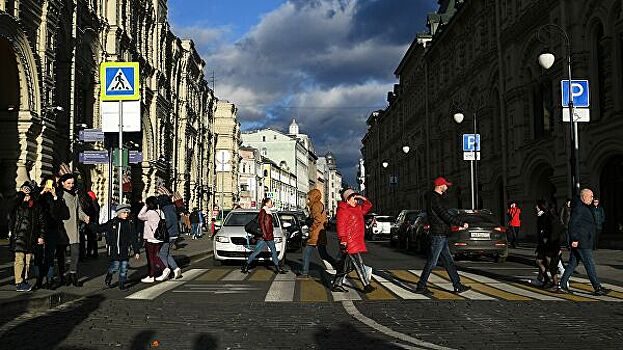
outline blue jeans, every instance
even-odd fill
[[[437,264],[437,263],[440,258],[450,278],[455,289],[458,289],[460,285],[460,279],[453,259],[449,249],[447,237],[440,235],[431,235],[431,245],[430,250],[425,267],[418,283],[418,288],[425,288],[429,277],[433,269]]]
[[[601,285],[599,280],[597,276],[595,265],[592,254],[592,247],[588,248],[570,249],[570,253],[569,262],[567,266],[560,282],[560,286],[566,286],[572,274],[575,270],[580,259],[583,262],[592,285],[595,290],[599,289]]]
[[[267,241],[263,240],[258,240],[254,250],[247,260],[247,264],[251,264],[255,259],[262,251],[265,246],[268,246],[271,252],[272,256],[272,261],[275,266],[279,269],[279,260],[274,240]]]
[[[167,242],[163,243],[158,254],[164,265],[164,266],[174,270],[178,268],[178,266],[176,262],[170,253],[170,250],[171,242]]]
[[[200,224],[196,223],[195,223],[193,224],[192,225],[192,236],[195,237],[200,237],[202,234],[202,229]]]
[[[112,275],[113,274],[118,271],[119,271],[119,279],[121,280],[125,280],[127,276],[128,264],[128,260],[124,260],[120,261],[116,260],[115,261],[111,261],[111,263],[108,270],[108,273]]]
[[[332,257],[327,251],[326,245],[319,245],[315,246],[307,245],[305,248],[303,256],[303,267],[302,274],[309,274],[309,267],[312,253],[316,247],[320,255],[321,259],[326,260],[331,265],[335,268],[336,262],[335,258]]]

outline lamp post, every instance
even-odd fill
[[[551,31],[557,31],[564,39],[566,51],[566,65],[569,84],[568,102],[569,116],[569,124],[570,144],[571,148],[570,153],[570,169],[571,195],[577,194],[580,189],[580,178],[578,161],[579,147],[579,140],[577,122],[574,121],[574,107],[572,89],[572,74],[571,47],[570,38],[565,29],[558,25],[554,24],[545,24],[537,29],[537,39],[544,43],[543,37],[544,32]],[[539,64],[546,70],[551,68],[555,61],[555,57],[553,53],[546,52],[539,55],[538,60]]]
[[[473,132],[475,141],[473,147],[472,154],[473,152],[473,158],[470,162],[470,176],[471,198],[471,206],[472,210],[476,209],[476,205],[478,201],[478,189],[477,182],[478,184],[477,171],[477,160],[479,145],[478,146],[477,129],[477,114],[475,111],[473,114]],[[465,117],[462,112],[458,112],[453,115],[454,120],[457,124],[461,124]]]

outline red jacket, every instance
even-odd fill
[[[347,243],[347,254],[353,254],[367,251],[364,240],[365,230],[364,215],[370,211],[372,207],[372,203],[366,199],[363,204],[353,207],[342,201],[338,203],[337,218],[337,233],[340,243]]]
[[[509,225],[512,227],[520,227],[521,225],[520,218],[521,210],[518,206],[513,208],[509,208],[507,214],[508,212],[509,218],[510,216]]]
[[[266,241],[270,241],[274,240],[273,225],[273,219],[272,215],[267,213],[265,209],[261,209],[258,218],[261,230],[263,234],[262,239]]]

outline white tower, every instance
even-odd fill
[[[292,135],[297,136],[299,133],[299,128],[298,124],[297,124],[295,119],[293,119],[292,122],[289,127],[289,134]]]

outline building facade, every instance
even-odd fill
[[[444,175],[456,184],[449,198],[452,206],[469,207],[470,179],[469,162],[463,161],[461,135],[472,131],[472,119],[476,114],[481,141],[482,155],[477,167],[478,207],[492,209],[502,221],[508,200],[518,201],[524,209],[524,234],[534,235],[536,218],[530,213],[537,200],[544,199],[559,207],[571,195],[569,125],[562,122],[560,81],[566,79],[565,48],[563,37],[554,32],[544,44],[535,35],[540,26],[551,23],[560,25],[570,35],[574,79],[589,79],[591,86],[591,123],[579,123],[580,177],[582,184],[593,188],[607,212],[603,237],[620,234],[623,208],[623,139],[621,135],[623,124],[623,18],[622,3],[618,0],[497,1],[491,0],[457,1],[440,1],[439,12],[429,15],[428,32],[417,36],[395,71],[399,81],[388,95],[389,106],[384,110],[371,113],[362,149],[367,171],[366,176],[367,192],[383,212],[395,214],[406,208],[423,208],[423,194],[431,188],[433,177]],[[547,48],[558,58],[551,70],[544,70],[538,65],[537,58]],[[459,125],[451,117],[458,111],[464,112],[467,120]],[[397,176],[397,185],[390,186],[389,176]],[[400,149],[407,144],[411,151],[406,154]]]
[[[330,151],[326,155],[318,158],[317,167],[324,175],[325,183],[323,194],[324,194],[325,207],[329,213],[329,216],[334,216],[337,211],[337,205],[340,200],[341,202],[342,180],[342,176],[337,167],[335,156]]]
[[[235,105],[227,101],[219,100],[216,104],[216,108],[214,122],[215,143],[214,160],[213,158],[215,175],[214,179],[215,197],[216,197],[213,205],[225,210],[232,209],[238,204],[240,199],[239,186],[239,167],[240,163],[239,152],[239,148],[241,145],[241,137],[240,124],[237,119],[237,109]]]
[[[78,163],[78,154],[85,150],[106,150],[117,142],[115,135],[107,135],[105,142],[81,143],[77,137],[81,128],[101,128],[99,65],[106,61],[134,61],[140,64],[141,132],[124,134],[125,147],[143,152],[143,161],[124,170],[132,185],[127,197],[137,200],[155,192],[157,186],[164,185],[182,192],[187,203],[208,201],[209,190],[201,183],[202,173],[207,174],[212,140],[210,132],[216,98],[205,82],[203,72],[205,65],[194,48],[192,41],[179,39],[172,33],[167,17],[167,0],[82,0],[17,1],[1,0],[0,5],[0,61],[6,72],[0,85],[0,123],[6,134],[0,142],[0,163],[5,169],[0,180],[0,193],[5,197],[13,194],[17,186],[25,181],[39,181],[42,176],[56,174],[63,163],[68,164],[79,175],[81,185],[94,191],[104,206],[110,199],[116,203],[116,173],[110,178],[107,165],[86,165]],[[204,150],[188,153],[191,148],[201,146]],[[109,189],[115,198],[109,198]]]
[[[278,210],[295,210],[298,208],[296,192],[297,180],[295,173],[292,170],[284,161],[278,164],[272,160],[266,157],[262,157],[263,163],[263,172],[265,196],[273,200],[274,207]]]
[[[242,146],[239,150],[240,163],[239,180],[240,190],[239,188],[240,198],[239,204],[242,208],[249,209],[259,209],[261,203],[264,198],[264,185],[263,176],[264,170],[262,158],[260,154],[260,151],[254,148]]]

